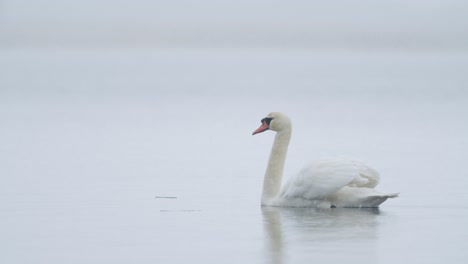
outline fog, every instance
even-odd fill
[[[116,47],[249,48],[300,48],[360,50],[465,50],[468,46],[468,37],[466,33],[468,4],[464,1],[425,1],[421,0],[409,1],[331,1],[312,1],[294,0],[289,2],[256,0],[250,1],[193,1],[189,0],[175,1],[152,1],[142,0],[130,1],[86,0],[77,2],[68,0],[62,1],[47,0],[29,1],[14,1],[5,0],[1,1],[0,20],[1,45],[6,47],[35,46],[58,48],[71,47],[103,48]]]
[[[398,262],[461,263],[466,259],[468,207],[466,158],[468,154],[468,81],[467,68],[465,3],[454,1],[385,1],[381,2],[257,1],[180,1],[168,3],[160,1],[1,1],[0,6],[0,200],[0,263],[188,263],[303,263],[308,262],[393,263]],[[344,157],[363,161],[380,172],[382,180],[377,189],[383,192],[401,192],[400,197],[387,201],[378,209],[358,209],[272,208],[260,206],[261,185],[274,133],[270,131],[252,136],[261,118],[273,111],[281,111],[292,117],[293,133],[285,168],[285,178],[295,174],[309,160],[327,157]]]

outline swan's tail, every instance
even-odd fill
[[[392,193],[383,195],[381,195],[386,197],[389,198],[395,198],[399,196],[399,193]]]
[[[360,207],[377,207],[384,202],[389,198],[394,198],[398,197],[399,193],[391,193],[389,194],[373,195],[369,196],[362,200]]]

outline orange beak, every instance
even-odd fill
[[[252,134],[253,135],[263,132],[269,129],[269,126],[266,121],[263,121],[261,126],[255,130]]]

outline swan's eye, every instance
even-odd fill
[[[267,123],[268,127],[270,124],[270,122],[275,118],[267,117],[265,119],[264,117],[261,121],[262,124],[264,122]]]

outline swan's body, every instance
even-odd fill
[[[379,182],[380,178],[376,171],[360,162],[344,160],[324,160],[312,162],[302,169],[296,176],[289,179],[281,190],[281,183],[286,156],[291,134],[291,121],[287,116],[281,113],[275,112],[262,119],[262,125],[252,134],[256,134],[270,129],[277,132],[270,155],[264,178],[263,189],[261,201],[262,205],[275,206],[328,208],[333,207],[377,207],[389,198],[397,197],[399,193],[383,194],[373,189]]]

